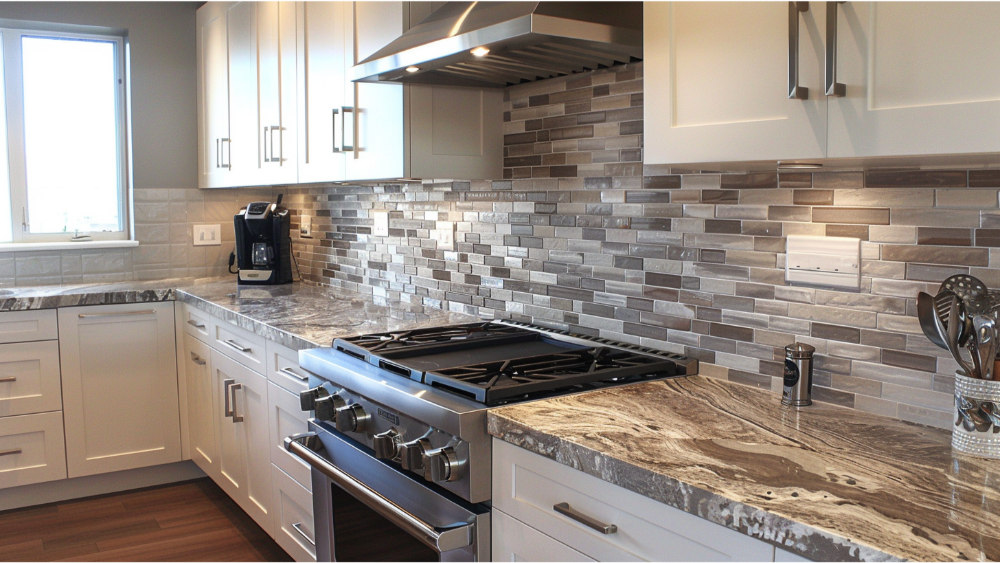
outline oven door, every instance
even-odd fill
[[[472,505],[438,492],[402,472],[379,461],[352,443],[310,421],[310,432],[286,438],[285,448],[312,466],[313,498],[317,555],[317,561],[489,561],[490,531],[489,509],[479,505]]]

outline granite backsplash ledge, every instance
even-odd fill
[[[296,239],[296,255],[305,280],[340,286],[370,285],[383,294],[416,294],[428,305],[485,316],[509,317],[684,353],[702,360],[701,374],[774,390],[780,389],[783,346],[797,340],[817,346],[814,397],[818,400],[939,427],[950,426],[956,363],[922,335],[915,315],[917,291],[934,291],[941,280],[954,273],[970,273],[1000,288],[1000,170],[888,170],[737,174],[697,173],[641,164],[642,63],[507,89],[506,180],[301,187],[287,190],[295,228],[302,213],[312,216],[315,239]],[[850,236],[863,239],[862,290],[856,293],[788,286],[784,283],[785,237],[796,234]],[[440,250],[430,235],[440,220],[458,223],[455,250]],[[390,210],[390,236],[372,236],[372,209]]]

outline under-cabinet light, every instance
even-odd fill
[[[410,66],[405,68],[405,70],[410,73],[414,73],[418,72],[421,68],[414,66]]]
[[[483,57],[489,53],[490,51],[488,48],[480,46],[472,50],[470,53],[477,57]]]

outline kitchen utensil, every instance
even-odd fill
[[[980,402],[975,399],[962,397],[958,409],[962,427],[969,432],[986,432],[992,425],[991,419],[980,410],[981,408]]]
[[[973,317],[974,331],[974,336],[973,340],[976,344],[975,351],[979,358],[982,379],[992,380],[994,377],[993,369],[997,351],[997,345],[996,322],[991,318],[985,315],[977,315]]]
[[[939,293],[945,291],[950,291],[954,293],[964,302],[970,300],[974,297],[982,296],[986,297],[988,307],[989,290],[982,281],[968,274],[956,274],[944,280],[939,289]],[[978,311],[972,314],[977,314],[985,311]]]
[[[994,381],[967,377],[959,371],[955,376],[955,406],[957,413],[956,425],[952,430],[952,446],[954,451],[985,458],[1000,459],[1000,394],[1000,381]]]
[[[939,333],[935,321],[937,314],[934,305],[934,298],[929,294],[925,292],[918,293],[917,306],[918,319],[922,330],[925,335],[931,342],[939,347],[947,350],[948,347],[945,341],[946,334]]]
[[[951,299],[956,296],[948,290],[944,290],[934,297],[934,309],[938,316],[942,321],[947,333],[948,319],[951,307]],[[959,336],[958,345],[964,347],[968,342],[973,330],[971,320],[966,317],[964,307],[959,308],[960,315],[959,320],[962,324],[959,327]],[[945,337],[945,342],[947,345],[947,337]],[[960,306],[962,301],[959,299]]]
[[[984,401],[979,404],[981,413],[989,419],[993,426],[993,434],[1000,433],[1000,410],[994,402]]]
[[[954,358],[968,377],[974,378],[978,377],[973,367],[961,356],[959,344],[964,326],[965,320],[962,316],[961,310],[962,306],[960,299],[951,291],[945,291],[938,294],[935,298],[939,315],[935,316],[937,328],[939,332],[946,335],[945,341]],[[947,314],[940,314],[945,305],[947,309]]]

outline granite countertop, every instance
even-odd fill
[[[0,312],[45,309],[76,306],[165,301],[175,300],[174,288],[195,282],[192,278],[140,282],[133,281],[101,284],[75,284],[8,288],[0,289]]]
[[[997,560],[1000,556],[1000,462],[952,454],[949,432],[823,404],[797,410],[782,407],[776,394],[698,375],[548,399],[491,410],[488,419],[490,434],[622,487],[815,560]]]
[[[337,288],[315,286],[296,283],[279,286],[239,286],[230,280],[208,280],[176,288],[176,299],[271,340],[296,350],[321,346],[330,346],[334,338],[358,335],[481,321],[478,317],[426,307],[418,304],[387,300],[375,296]]]

